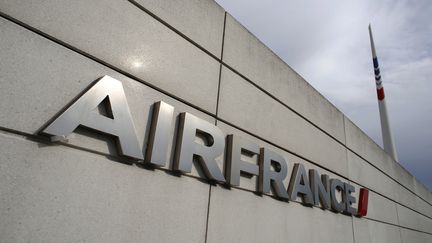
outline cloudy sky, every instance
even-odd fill
[[[371,22],[384,85],[391,124],[400,162],[432,191],[432,23],[432,3],[428,0],[407,1],[389,0],[378,1],[368,0],[357,1],[313,0],[216,0],[222,6],[276,53],[370,136],[377,144],[382,145],[379,115],[375,87],[367,26]]]

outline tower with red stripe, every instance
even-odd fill
[[[370,39],[374,70],[376,87],[378,102],[380,115],[382,135],[384,149],[389,155],[393,157],[394,160],[398,161],[396,150],[393,137],[391,131],[388,115],[385,97],[384,89],[383,84],[381,79],[381,75],[379,67],[378,59],[377,59],[375,47],[372,32],[370,24],[369,26],[369,33]]]

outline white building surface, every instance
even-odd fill
[[[0,242],[248,242],[394,242],[399,243],[432,242],[432,193],[398,163],[389,156],[355,125],[293,70],[212,0],[45,0],[1,0],[0,9]],[[129,109],[140,152],[146,157],[157,102],[161,101],[174,107],[173,115],[164,120],[172,122],[161,129],[167,139],[166,147],[153,145],[153,151],[167,156],[163,166],[154,166],[150,161],[127,157],[126,145],[116,142],[116,137],[96,127],[80,126],[71,133],[52,137],[45,129],[83,97],[106,75],[121,82],[127,102],[122,111]],[[283,188],[288,191],[295,164],[353,186],[355,190],[352,194],[358,202],[361,187],[369,190],[367,216],[359,217],[324,209],[322,203],[307,206],[300,196],[285,198],[274,190]],[[179,136],[183,112],[195,117],[199,124],[214,124],[211,129],[222,131],[223,139],[208,139],[209,131],[193,130],[194,146],[211,150],[220,140],[223,147],[215,161],[194,159],[192,171],[174,172],[176,153],[185,152],[176,142]],[[238,185],[229,186],[220,180],[209,181],[208,165],[216,165],[221,174],[227,170],[228,147],[224,138],[230,134],[262,149],[254,154],[243,149],[231,163],[238,163],[240,158],[257,170],[256,175],[241,173]],[[271,180],[273,190],[267,191],[259,187],[263,174],[264,151],[278,156],[267,172],[278,173],[282,170],[274,162],[287,163],[287,175],[279,186]],[[92,116],[115,121],[118,117],[106,118],[105,109],[94,109]],[[85,116],[65,118],[85,126]],[[337,190],[336,201],[344,203],[344,192]],[[105,108],[118,104],[112,98]],[[127,127],[115,131],[120,135],[127,131]],[[193,159],[176,163],[190,163]],[[353,205],[357,212],[358,203]]]

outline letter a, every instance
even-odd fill
[[[41,132],[55,136],[66,136],[73,132],[79,125],[107,134],[112,135],[116,137],[120,155],[122,155],[141,160],[143,159],[143,154],[136,136],[134,125],[131,116],[125,95],[123,87],[121,82],[109,76],[104,76],[66,110]],[[110,107],[106,108],[111,112],[112,118],[104,116],[93,110],[107,98],[109,99]]]

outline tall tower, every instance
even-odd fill
[[[380,115],[382,135],[384,149],[389,155],[393,157],[394,160],[398,161],[398,159],[393,137],[391,131],[386,104],[384,90],[381,78],[379,66],[374,43],[371,27],[369,23],[369,32],[371,47],[373,62],[375,76],[377,95]]]

